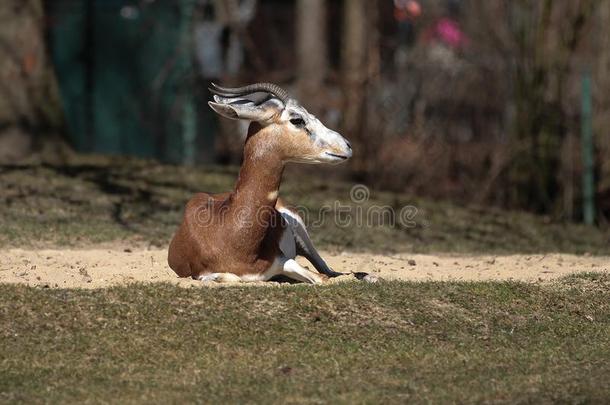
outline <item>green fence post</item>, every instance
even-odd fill
[[[593,225],[595,220],[595,203],[594,199],[595,195],[594,184],[594,155],[592,125],[592,82],[590,70],[587,68],[582,76],[581,129],[582,154],[583,170],[583,219],[586,225]]]
[[[192,166],[195,162],[196,140],[197,135],[196,112],[194,102],[193,90],[191,85],[184,86],[184,81],[181,89],[184,102],[182,114],[182,155],[184,163]],[[181,5],[181,12],[180,33],[179,38],[181,50],[179,59],[181,67],[180,71],[186,80],[192,82],[193,68],[193,15],[195,4],[195,0],[182,0]]]

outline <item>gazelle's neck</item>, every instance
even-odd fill
[[[234,192],[231,198],[231,209],[238,217],[238,221],[245,225],[242,231],[255,240],[262,241],[275,213],[274,209],[277,201],[284,165],[283,161],[272,149],[272,145],[265,144],[265,140],[258,131],[268,130],[253,123],[250,127],[244,150],[244,158]]]

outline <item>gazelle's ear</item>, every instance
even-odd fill
[[[260,123],[268,123],[276,114],[280,114],[284,108],[284,104],[279,100],[272,98],[267,100],[261,104],[257,104],[248,98],[227,98],[214,96],[214,102],[208,102],[208,105],[221,116],[231,119],[240,119],[259,122]]]
[[[238,119],[240,118],[238,113],[237,112],[234,108],[227,104],[222,104],[209,101],[208,104],[215,112],[224,117],[231,119]]]

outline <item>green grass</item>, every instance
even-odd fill
[[[260,288],[243,287],[182,289],[168,285],[142,285],[96,290],[56,290],[0,285],[0,402],[9,403],[153,402],[264,403],[408,403],[419,402],[450,403],[606,403],[610,397],[610,321],[610,276],[590,273],[569,278],[556,285],[535,285],[519,283],[346,283],[321,287],[297,286]]]
[[[42,165],[0,166],[0,246],[30,248],[56,246],[81,246],[120,241],[165,247],[179,223],[185,202],[198,191],[221,192],[232,188],[237,176],[237,168],[204,167],[200,168],[175,167],[142,160],[80,156],[64,166]],[[314,169],[294,166],[285,174],[281,194],[289,202],[307,209],[311,214],[309,224],[313,222],[322,206],[333,207],[337,201],[353,210],[379,206],[391,207],[397,211],[407,205],[415,208],[412,223],[406,226],[398,221],[373,227],[351,226],[343,227],[336,224],[331,211],[323,225],[310,228],[311,236],[320,248],[384,252],[527,253],[562,252],[610,255],[610,233],[595,228],[569,223],[554,222],[526,213],[458,206],[445,202],[428,200],[405,194],[373,190],[368,201],[356,204],[349,199],[352,183],[332,178],[332,169]]]

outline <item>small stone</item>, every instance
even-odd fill
[[[282,374],[287,375],[291,374],[293,370],[292,367],[288,366],[282,366],[284,367],[280,367],[279,370]]]
[[[416,261],[412,259],[409,259],[408,262],[409,265],[412,266],[416,266]]]

